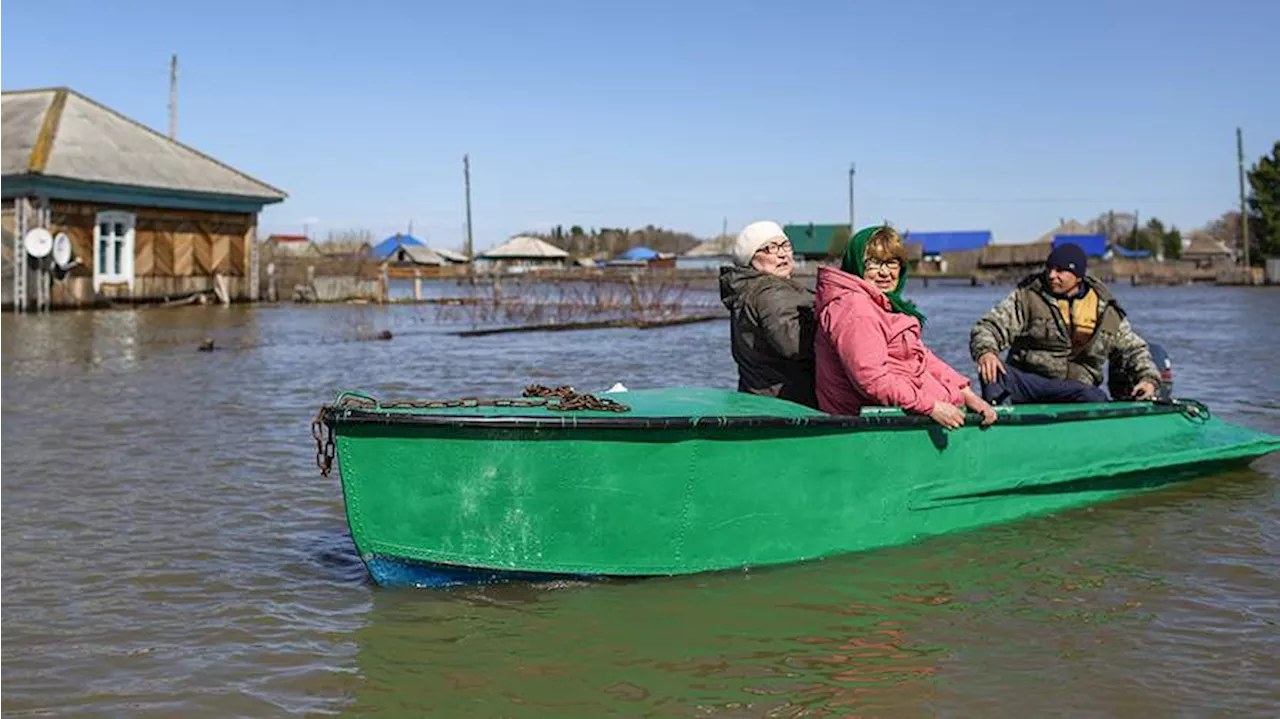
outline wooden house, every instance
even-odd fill
[[[1190,234],[1184,242],[1180,258],[1183,262],[1191,264],[1197,269],[1216,269],[1236,266],[1236,253],[1223,242],[1204,232],[1197,231]]]
[[[127,302],[171,299],[216,290],[232,300],[257,299],[256,231],[258,214],[265,205],[282,201],[287,194],[65,87],[2,93],[3,178],[2,191],[4,229],[12,247],[4,275],[5,302],[20,310],[36,306],[88,306],[104,300]],[[36,261],[22,247],[23,234],[34,227],[68,235],[74,253],[70,268],[51,270],[48,260]]]
[[[479,264],[485,268],[512,273],[534,270],[563,268],[566,264],[569,256],[567,252],[538,238],[525,236],[516,236],[498,246],[478,255]]]

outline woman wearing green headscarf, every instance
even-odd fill
[[[981,414],[984,427],[997,420],[995,410],[971,389],[971,382],[941,360],[921,341],[921,327],[925,317],[917,307],[902,296],[908,272],[907,252],[899,234],[889,226],[872,226],[858,231],[849,242],[840,268],[819,267],[815,300],[817,329],[815,343],[816,384],[819,407],[830,414],[857,414],[863,406],[895,406],[930,417],[949,430],[964,425],[964,407]]]

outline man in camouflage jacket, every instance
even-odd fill
[[[1056,247],[1048,258],[1045,270],[1024,278],[1013,292],[977,322],[971,331],[970,354],[977,363],[985,399],[995,404],[1007,400],[1014,404],[1042,402],[1106,402],[1108,395],[1100,388],[1107,362],[1134,380],[1133,397],[1120,399],[1152,399],[1162,380],[1145,341],[1134,332],[1123,310],[1103,283],[1086,275],[1087,256],[1079,246],[1069,243]],[[1008,363],[1001,362],[999,354],[1008,348]]]

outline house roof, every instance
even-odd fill
[[[282,201],[286,193],[145,126],[66,87],[0,93],[3,177],[30,175],[66,180],[191,193],[248,198],[265,203]]]
[[[731,249],[735,238],[730,235],[724,235],[713,239],[705,241],[694,247],[684,254],[685,257],[727,257],[732,255]]]
[[[510,239],[504,243],[483,253],[479,256],[488,259],[562,259],[568,257],[568,253],[540,239],[526,236],[518,236]]]
[[[1151,256],[1151,251],[1143,249],[1133,250],[1125,248],[1117,244],[1112,246],[1111,248],[1115,255],[1123,258],[1136,259],[1146,258]]]
[[[471,260],[463,253],[447,249],[434,249],[433,251],[444,259],[454,263],[465,263]]]
[[[661,255],[656,251],[650,248],[643,246],[635,246],[619,254],[617,259],[629,261],[646,261],[658,258]]]
[[[1235,252],[1224,243],[1205,233],[1194,232],[1180,254],[1184,259],[1190,255],[1206,257],[1215,256],[1222,256],[1235,257]]]
[[[923,248],[924,254],[929,255],[949,252],[979,250],[991,243],[993,233],[989,230],[979,230],[975,231],[919,232],[908,232],[903,241],[920,244]]]
[[[378,259],[385,259],[395,252],[400,246],[426,246],[424,243],[411,235],[398,233],[387,238],[373,247],[371,251],[372,256]]]
[[[1053,242],[1055,237],[1062,235],[1090,235],[1095,233],[1093,228],[1079,222],[1074,219],[1064,221],[1058,226],[1040,236],[1030,244],[1049,244]]]
[[[403,257],[414,264],[440,266],[446,265],[448,261],[436,252],[427,247],[420,245],[403,244],[393,251],[392,255],[398,257]]]
[[[848,229],[849,225],[845,224],[789,224],[783,227],[784,232],[791,243],[796,256],[809,257],[825,257],[829,255],[832,249],[831,245],[839,228]]]
[[[306,235],[273,234],[268,237],[267,241],[278,243],[285,243],[294,242],[303,243],[311,241]]]
[[[1106,235],[1102,234],[1061,234],[1053,237],[1052,246],[1056,248],[1065,244],[1075,244],[1083,250],[1088,257],[1102,257],[1106,254],[1108,247],[1108,241]]]

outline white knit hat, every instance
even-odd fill
[[[733,244],[732,251],[734,262],[740,266],[750,266],[754,254],[764,245],[775,240],[786,240],[787,238],[781,226],[771,221],[757,221],[746,226],[738,236]]]

